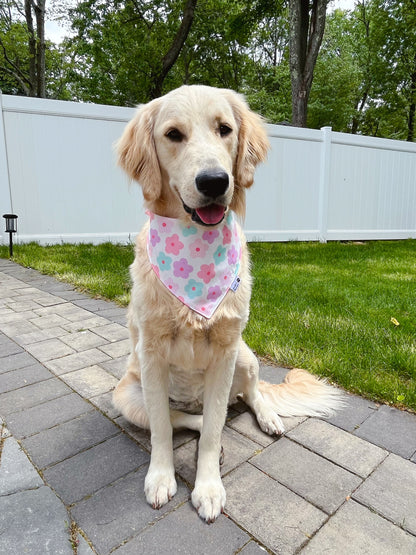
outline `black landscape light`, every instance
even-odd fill
[[[17,220],[18,216],[14,214],[5,214],[4,213],[3,218],[5,218],[6,223],[6,227],[5,231],[10,234],[9,235],[9,251],[10,257],[13,257],[13,233],[17,233]]]

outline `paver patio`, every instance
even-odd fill
[[[281,438],[267,436],[258,427],[252,415],[241,402],[230,409],[223,436],[225,456],[222,473],[228,496],[225,511],[212,526],[201,522],[189,500],[194,480],[198,434],[186,430],[175,434],[174,439],[178,492],[169,504],[155,512],[144,500],[143,485],[149,461],[150,435],[126,422],[111,404],[111,392],[124,370],[128,348],[128,334],[125,324],[126,310],[106,301],[92,299],[67,285],[6,260],[0,262],[0,553],[65,554],[180,554],[257,555],[268,553],[297,554],[416,554],[416,415],[348,395],[349,406],[331,419],[299,418],[285,419],[286,435]],[[261,365],[261,378],[278,383],[283,379],[287,369]]]

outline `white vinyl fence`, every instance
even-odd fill
[[[121,170],[116,167],[113,146],[135,109],[0,95],[0,215],[10,212],[18,214],[18,242],[38,241],[42,244],[62,242],[131,242],[145,220],[139,187],[130,185]],[[257,169],[255,185],[248,191],[247,213],[245,228],[248,239],[252,241],[392,239],[416,238],[416,144],[333,132],[328,128],[315,130],[269,125],[268,130],[272,147],[267,162]],[[9,237],[0,234],[5,244]]]

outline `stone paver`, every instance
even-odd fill
[[[52,491],[46,486],[37,489],[23,491],[13,495],[0,497],[0,552],[7,554],[26,554],[39,555],[49,553],[67,555],[74,555],[70,540],[69,524],[70,520],[66,509]]]
[[[378,405],[375,403],[355,395],[348,394],[346,397],[346,405],[344,409],[338,412],[332,417],[325,419],[326,421],[347,431],[352,432],[358,427],[378,409]]]
[[[25,448],[31,455],[32,460],[38,467],[42,469],[55,463],[62,461],[119,433],[119,428],[108,419],[97,411],[93,411],[80,416],[74,419],[38,433],[24,440],[23,444]]]
[[[362,485],[353,495],[354,499],[366,505],[384,517],[416,536],[416,465],[413,463],[391,453],[369,478]]]
[[[350,434],[322,421],[314,419],[310,419],[286,434],[292,439],[348,470],[364,478],[368,476],[382,461],[387,456],[387,452]]]
[[[85,413],[93,410],[93,407],[77,394],[73,393],[68,393],[67,395],[48,401],[34,407],[18,412],[12,413],[8,418],[8,426],[15,437],[20,438],[24,438],[53,427],[59,424],[70,420]]]
[[[4,393],[10,391],[48,379],[52,377],[51,373],[43,366],[41,364],[35,363],[36,364],[20,369],[0,374],[0,393]]]
[[[129,333],[125,326],[115,323],[109,324],[94,328],[93,331],[98,335],[111,342],[113,342],[125,339],[129,339]]]
[[[362,480],[357,476],[334,464],[286,438],[283,438],[252,459],[251,463],[270,476],[319,508],[329,514],[335,512],[360,484]]]
[[[150,525],[171,512],[189,498],[189,491],[182,481],[178,481],[178,492],[170,502],[158,511],[154,511],[141,495],[144,487],[144,481],[148,468],[148,464],[137,471],[122,478],[116,482],[105,487],[87,499],[75,505],[71,510],[73,518],[86,533],[99,551],[106,553],[127,539],[138,534]]]
[[[329,419],[303,418],[283,418],[287,437],[271,437],[263,433],[243,402],[230,406],[222,439],[225,458],[221,470],[227,493],[226,510],[211,527],[200,521],[189,499],[195,477],[198,433],[187,430],[175,432],[173,440],[178,493],[167,505],[157,512],[146,503],[143,488],[151,451],[150,433],[127,422],[111,404],[112,390],[125,370],[130,347],[126,322],[126,310],[108,302],[87,297],[65,284],[0,258],[0,553],[70,553],[79,555],[173,553],[196,555],[207,553],[252,555],[313,553],[366,554],[416,553],[416,523],[414,505],[416,494],[416,416],[348,394],[348,407]],[[260,362],[260,379],[280,383],[288,370]]]
[[[1,455],[0,478],[0,495],[9,495],[23,490],[36,488],[43,485],[43,481],[23,451],[18,443],[12,436],[4,440]]]
[[[214,526],[208,526],[199,519],[190,503],[186,503],[177,510],[169,514],[154,526],[150,526],[142,533],[114,552],[118,555],[143,555],[147,554],[170,555],[174,552],[189,555],[195,554],[202,555],[211,555],[215,553],[236,553],[249,541],[250,537],[229,519],[222,515],[217,519]]]
[[[118,358],[126,355],[130,353],[131,345],[129,338],[123,340],[117,341],[106,345],[102,345],[99,349],[108,355],[113,358]]]
[[[255,542],[254,541],[250,541],[240,552],[241,555],[266,555],[267,553],[266,549]]]
[[[93,397],[107,392],[112,389],[117,385],[118,381],[115,377],[110,374],[97,365],[93,365],[86,368],[61,375],[61,379],[85,398]]]
[[[55,490],[65,503],[70,504],[80,500],[121,477],[138,468],[149,460],[149,455],[142,450],[124,435],[121,434],[61,462],[45,470],[43,474],[48,484]]]
[[[222,434],[222,444],[224,455],[224,461],[220,471],[223,476],[252,456],[259,450],[260,446],[229,428],[225,427]],[[175,467],[179,475],[189,484],[193,486],[195,482],[197,454],[198,443],[196,439],[179,447],[175,451]]]
[[[302,555],[321,555],[325,553],[333,553],[339,555],[390,555],[394,554],[401,555],[413,555],[416,551],[416,538],[408,534],[403,530],[377,515],[373,512],[353,501],[349,501],[342,507],[316,535],[305,548],[301,551]]]
[[[30,408],[47,401],[62,396],[71,392],[70,388],[61,381],[55,378],[52,378],[47,380],[20,388],[0,395],[0,404],[2,416],[6,416],[15,412]]]
[[[37,343],[34,343],[26,346],[27,351],[32,354],[35,358],[41,362],[45,362],[68,355],[73,354],[75,351],[59,339],[51,339]]]
[[[62,357],[56,360],[49,361],[44,365],[58,376],[70,372],[107,361],[111,360],[110,356],[95,348]]]
[[[79,352],[103,345],[108,342],[104,338],[88,330],[83,330],[85,331],[81,331],[68,334],[64,337],[60,338],[63,342],[73,349]]]
[[[327,515],[323,512],[248,463],[244,463],[224,478],[224,484],[227,492],[226,513],[269,549],[277,553],[295,553],[323,524],[327,519]]]
[[[0,373],[7,372],[14,370],[20,369],[34,364],[38,361],[27,352],[21,352],[14,354],[5,356],[0,359]]]
[[[356,430],[355,435],[378,445],[407,459],[416,452],[416,436],[415,415],[387,406],[382,406],[379,410],[375,412]]]

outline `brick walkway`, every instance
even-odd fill
[[[279,440],[262,433],[242,404],[231,409],[223,435],[225,459],[222,471],[227,492],[226,512],[210,527],[201,521],[189,502],[195,475],[196,434],[184,431],[174,436],[175,462],[178,478],[178,495],[160,511],[154,511],[144,501],[143,484],[149,460],[150,435],[128,424],[111,406],[111,391],[123,373],[129,347],[124,310],[109,302],[92,299],[75,291],[72,287],[0,259],[0,423],[2,434],[0,449],[0,553],[69,554],[174,554],[259,555],[267,553],[338,554],[416,554],[416,416],[351,395],[349,407],[329,421],[310,418],[285,419],[287,434]],[[261,377],[278,383],[287,370],[263,365]]]

